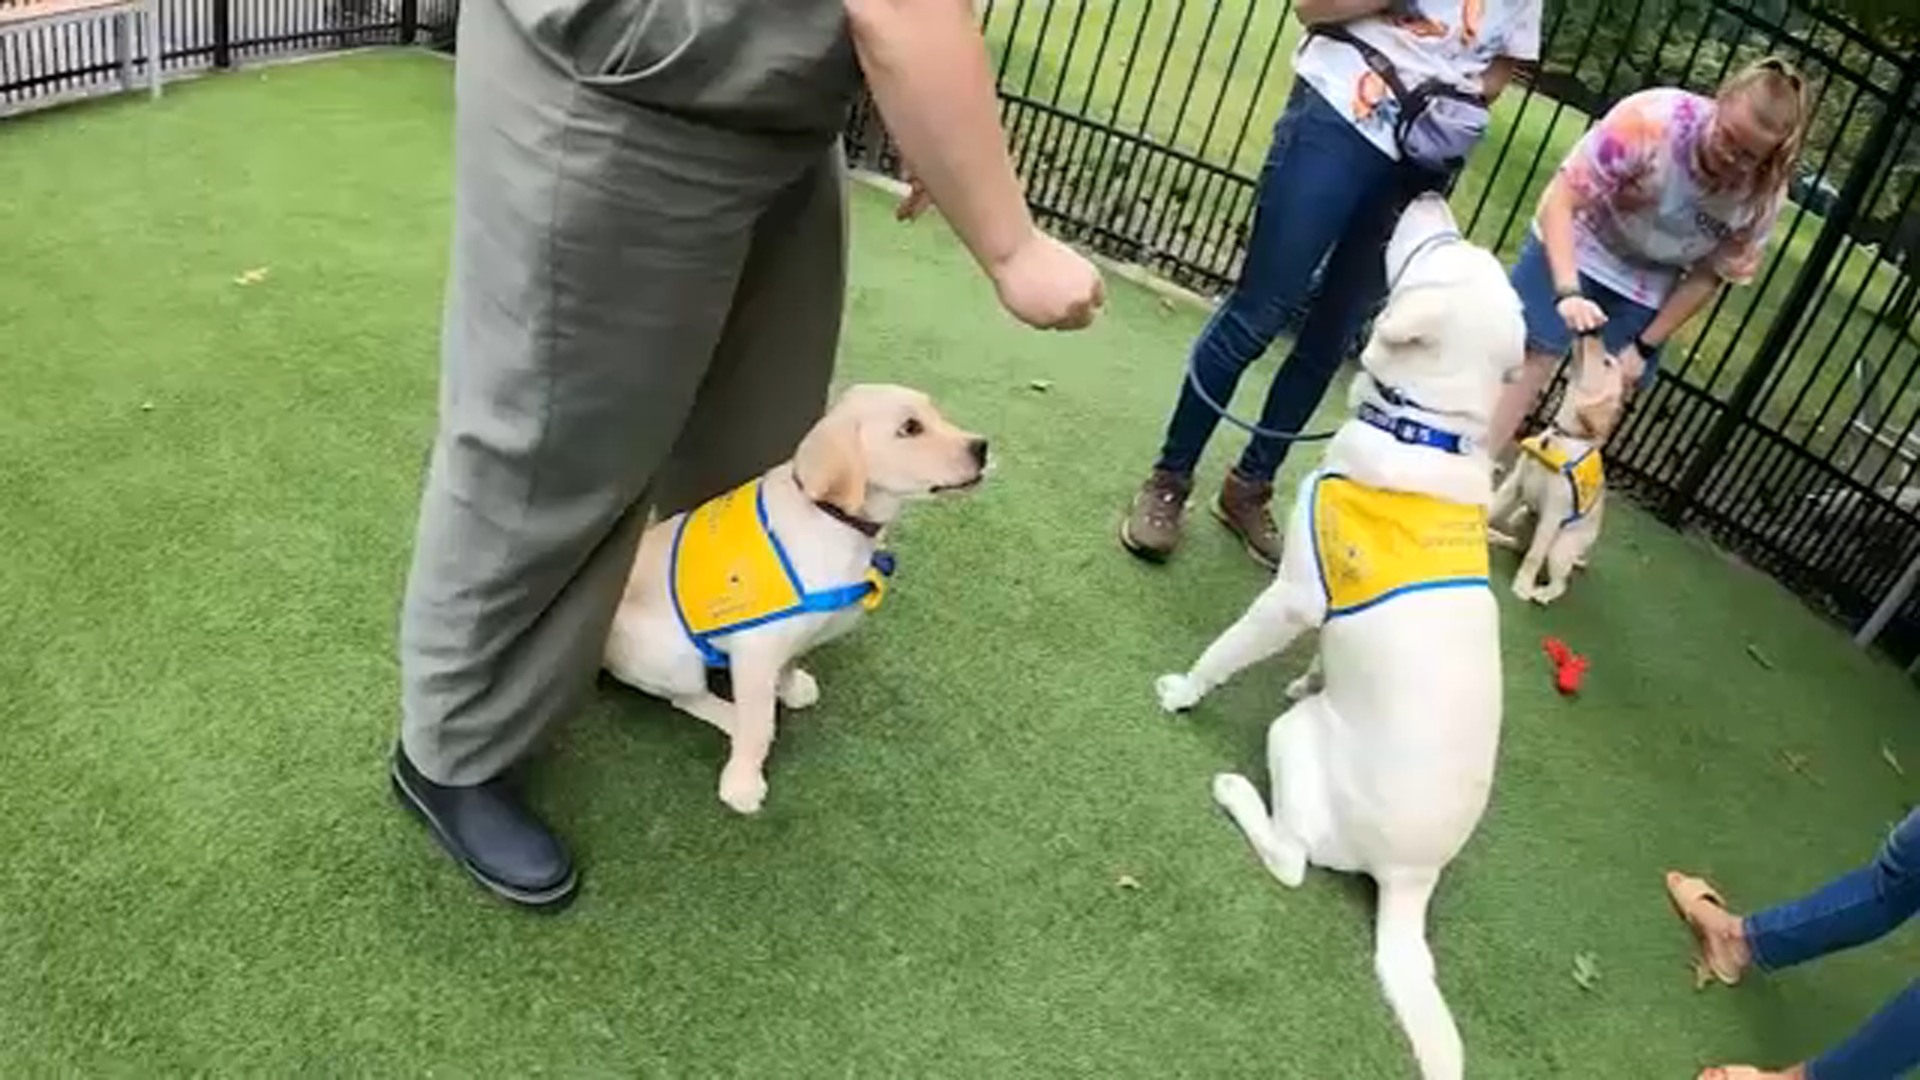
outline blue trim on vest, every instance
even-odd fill
[[[1400,596],[1422,591],[1457,588],[1486,588],[1491,585],[1486,577],[1470,577],[1438,580],[1407,585],[1391,590],[1363,603],[1337,609],[1329,608],[1326,618],[1330,619],[1359,613]]]
[[[725,668],[729,663],[727,655],[713,646],[710,640],[803,614],[836,612],[860,604],[876,587],[869,581],[814,592],[808,591],[768,519],[763,484],[756,488],[756,512],[761,529],[770,543],[791,586],[800,599],[796,605],[702,634],[694,633],[686,619],[675,584],[682,536],[692,515],[684,515],[675,533],[668,571],[668,583],[676,616],[684,633],[700,653],[708,668]],[[875,551],[871,564],[885,577],[890,577],[896,565],[891,552]]]
[[[1591,507],[1584,511],[1580,509],[1579,484],[1575,474],[1580,464],[1599,449],[1597,445],[1590,445],[1586,453],[1575,459],[1571,459],[1561,467],[1561,473],[1569,488],[1571,512],[1561,523],[1562,527],[1577,522],[1591,512]]]

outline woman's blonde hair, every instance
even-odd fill
[[[1746,100],[1764,124],[1782,137],[1775,149],[1766,157],[1757,170],[1755,190],[1772,192],[1784,188],[1791,179],[1811,117],[1806,81],[1791,63],[1777,57],[1768,56],[1747,65],[1728,78],[1719,89],[1716,100],[1723,105],[1735,100]]]

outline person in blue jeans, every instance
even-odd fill
[[[1750,967],[1770,973],[1876,940],[1920,913],[1920,808],[1895,827],[1876,858],[1806,896],[1745,917],[1733,915],[1710,885],[1698,878],[1676,873],[1666,875],[1669,897],[1700,945],[1699,963],[1707,974],[1730,986]],[[1700,1080],[1892,1080],[1920,1067],[1920,980],[1913,981],[1849,1038],[1808,1061],[1776,1072],[1745,1065],[1715,1066],[1700,1073]]]
[[[1400,104],[1355,44],[1309,31],[1294,54],[1295,80],[1260,176],[1252,229],[1239,277],[1193,346],[1192,363],[1209,398],[1227,405],[1247,367],[1264,352],[1312,290],[1316,269],[1321,271],[1320,286],[1290,355],[1274,377],[1260,414],[1260,428],[1289,432],[1303,429],[1352,346],[1358,328],[1385,293],[1384,247],[1404,207],[1419,193],[1443,186],[1447,178],[1402,159],[1397,137]],[[1541,0],[1297,0],[1295,15],[1311,29],[1337,25],[1384,56],[1402,87],[1434,81],[1491,102],[1509,79],[1515,64],[1538,59]],[[1150,561],[1164,561],[1178,546],[1194,473],[1220,417],[1187,383],[1186,371],[1158,460],[1121,523],[1123,547]],[[1211,510],[1263,565],[1276,566],[1281,541],[1269,511],[1273,479],[1289,448],[1288,440],[1254,437],[1224,482]]]

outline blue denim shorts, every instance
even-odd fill
[[[1570,350],[1574,335],[1557,312],[1558,297],[1544,247],[1537,236],[1529,235],[1511,272],[1510,281],[1523,303],[1528,351],[1563,356]],[[1583,273],[1579,276],[1582,295],[1597,304],[1608,317],[1600,332],[1603,347],[1610,353],[1618,352],[1634,341],[1652,323],[1657,311],[1627,298]],[[1640,391],[1651,388],[1657,375],[1659,351],[1645,356]]]

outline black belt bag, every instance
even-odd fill
[[[1432,78],[1408,89],[1390,60],[1381,51],[1338,23],[1314,26],[1308,33],[1349,44],[1359,52],[1371,70],[1382,79],[1400,106],[1393,138],[1403,160],[1435,172],[1450,173],[1459,168],[1486,133],[1491,117],[1486,99]]]

